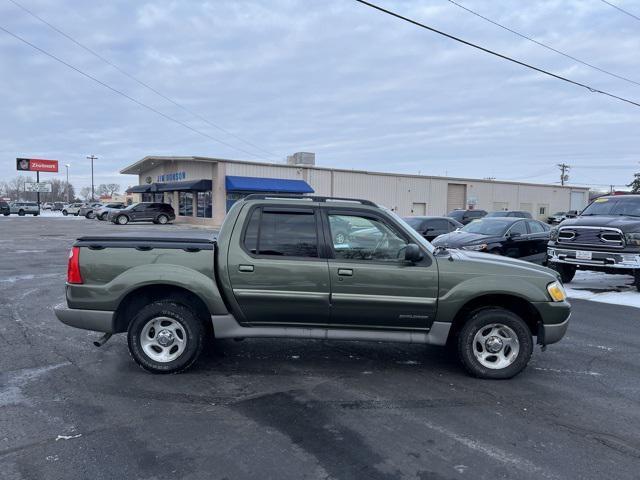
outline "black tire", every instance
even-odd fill
[[[555,270],[560,274],[561,280],[563,284],[570,283],[575,276],[576,270],[576,266],[572,265],[553,262],[551,267]]]
[[[120,215],[116,217],[115,222],[116,223],[120,225],[125,225],[129,223],[129,218],[125,215]]]
[[[521,372],[528,365],[533,349],[533,343],[532,334],[524,320],[514,313],[501,307],[489,307],[472,312],[457,337],[457,344],[458,356],[465,369],[473,376],[485,379],[509,379]],[[482,364],[475,353],[474,339],[477,333],[492,324],[499,324],[507,327],[516,335],[519,347],[517,354],[509,365],[502,368],[491,368]]]
[[[85,215],[85,218],[89,219],[93,219],[95,218],[95,214],[91,211],[89,212]]]
[[[106,219],[106,215],[108,214],[104,213],[102,214],[97,216],[97,219],[100,221],[105,221]]]
[[[79,212],[76,212],[72,215],[76,216],[79,216]]]
[[[34,217],[39,215],[39,213],[33,213],[33,215]]]
[[[152,302],[141,309],[131,322],[128,329],[128,344],[130,355],[139,366],[152,373],[176,373],[184,371],[193,365],[201,353],[206,332],[204,324],[191,309],[171,299]],[[167,317],[179,323],[182,329],[186,344],[183,352],[175,359],[169,362],[159,362],[150,357],[143,349],[141,343],[141,335],[145,326],[149,322],[158,317]]]
[[[163,225],[167,224],[169,220],[169,218],[167,215],[161,214],[162,215],[158,215],[158,216],[154,222],[155,223]]]
[[[640,269],[636,269],[634,272],[634,284],[639,292],[640,292]]]
[[[24,210],[19,210],[18,215],[21,216],[25,216],[25,214]]]
[[[69,213],[65,210],[62,211],[63,216],[67,216],[68,214]]]

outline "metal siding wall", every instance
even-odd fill
[[[331,176],[332,172],[327,170],[309,169],[308,174],[308,182],[312,187],[317,195],[329,196],[333,195],[331,191]]]
[[[296,179],[303,179],[303,168],[282,167],[269,165],[260,165],[225,162],[226,164],[226,175],[271,178]]]

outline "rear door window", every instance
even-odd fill
[[[263,208],[265,209],[255,209],[251,215],[245,231],[244,242],[245,249],[252,254],[288,257],[318,257],[318,240],[316,216],[313,209],[298,209],[292,210]]]

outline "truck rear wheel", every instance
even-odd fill
[[[576,266],[567,264],[559,263],[552,263],[552,268],[557,271],[560,275],[562,283],[570,283],[573,279],[575,275],[576,271]]]
[[[527,366],[533,350],[532,334],[524,320],[511,311],[498,307],[492,307],[473,311],[457,337],[458,355],[462,364],[469,373],[476,377],[488,379],[508,379],[518,374]]]
[[[205,332],[204,325],[191,309],[172,300],[163,300],[153,302],[141,309],[131,322],[128,329],[128,343],[130,355],[139,366],[152,373],[177,373],[188,369],[197,359],[202,351]]]

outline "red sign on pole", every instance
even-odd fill
[[[53,173],[58,173],[58,160],[37,159],[17,158],[17,170],[24,171],[48,172]]]

